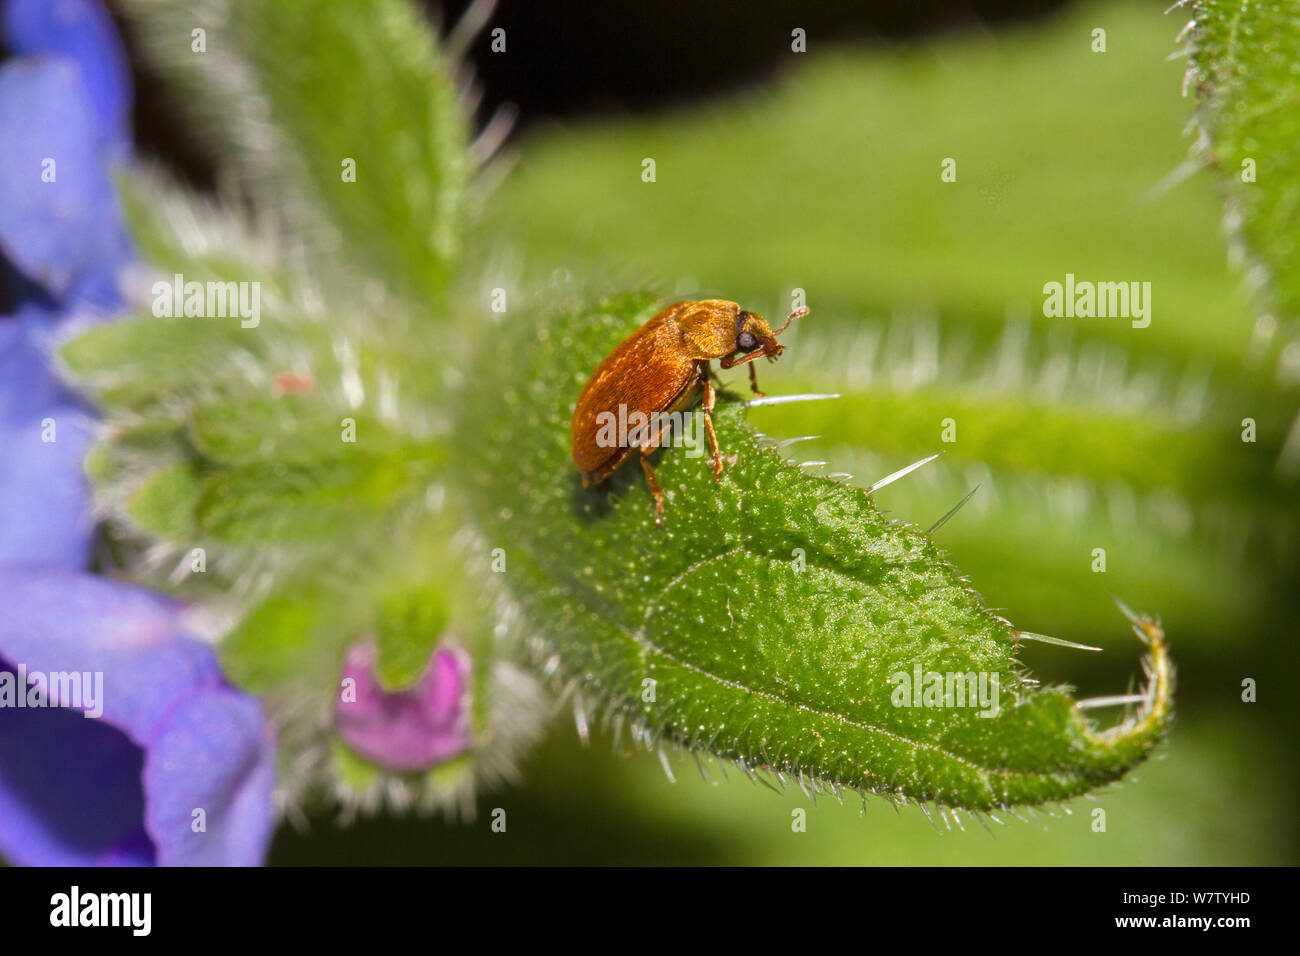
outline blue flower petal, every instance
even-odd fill
[[[160,595],[104,577],[47,569],[0,568],[0,605],[7,612],[0,616],[0,655],[14,664],[24,663],[29,670],[46,672],[77,671],[104,673],[104,721],[124,731],[137,744],[146,745],[167,714],[191,696],[197,688],[216,685],[222,678],[211,648],[183,634],[178,605]]]
[[[118,203],[110,177],[108,156],[99,142],[94,111],[86,99],[75,63],[59,58],[19,58],[0,66],[0,221],[0,252],[23,274],[62,301],[78,300],[105,310],[117,307],[116,277],[129,258],[130,247],[121,224]]]
[[[144,831],[143,751],[117,729],[68,709],[24,709],[0,708],[0,856],[12,864],[62,866],[152,864],[156,854]],[[0,670],[14,670],[0,659]]]
[[[89,507],[89,491],[81,463],[91,441],[92,415],[56,378],[49,366],[49,318],[34,309],[26,309],[13,319],[0,320],[0,448],[0,500],[5,510],[0,526],[0,564],[23,564],[79,569],[87,563],[94,526]]]
[[[259,704],[226,685],[210,647],[185,635],[176,604],[154,593],[97,576],[45,569],[0,568],[0,660],[29,673],[102,673],[101,719],[90,719],[71,709],[0,707],[0,853],[14,862],[63,863],[256,864],[264,855],[271,831],[275,747]],[[203,810],[203,827],[196,832],[196,810]]]
[[[254,866],[262,862],[273,830],[270,809],[275,777],[274,747],[258,702],[221,686],[199,694],[181,706],[150,745],[144,771],[145,791],[148,795],[147,829],[158,852],[158,865]],[[196,821],[201,819],[204,827],[199,831]]]
[[[98,0],[9,0],[3,7],[3,29],[6,45],[15,55],[53,55],[71,59],[78,66],[86,100],[93,107],[99,138],[127,140],[131,87],[127,57],[110,15]]]

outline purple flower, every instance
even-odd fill
[[[84,91],[84,98],[94,114],[99,135],[104,140],[125,144],[129,136],[128,124],[131,87],[122,46],[107,10],[97,0],[11,0],[5,5],[3,25],[5,45],[16,56],[54,56],[64,58],[77,68]]]
[[[449,759],[466,750],[470,743],[468,712],[469,661],[465,654],[445,647],[436,650],[424,674],[412,688],[398,692],[385,692],[374,676],[375,647],[368,643],[354,646],[346,656],[343,669],[344,692],[336,708],[336,726],[338,734],[354,752],[381,766],[398,771],[419,771]]]
[[[129,76],[118,38],[103,7],[90,0],[0,0],[6,47],[17,55],[0,66],[0,280],[17,290],[17,312],[0,320],[0,585],[0,858],[18,864],[258,864],[271,833],[275,750],[259,704],[225,684],[212,649],[185,634],[176,605],[151,593],[85,573],[93,528],[82,466],[94,413],[60,383],[51,366],[51,351],[63,324],[109,316],[121,306],[117,278],[131,257],[112,183],[112,166],[128,157]]]
[[[103,9],[92,0],[11,0],[4,8],[5,43],[19,55],[0,66],[0,186],[0,253],[19,276],[34,286],[31,297],[41,296],[62,312],[82,305],[109,312],[120,305],[116,275],[131,258],[112,181],[113,166],[126,158],[129,77],[123,52]]]
[[[91,0],[13,0],[2,7],[5,44],[18,55],[0,65],[0,228],[0,279],[8,278],[22,302],[15,316],[0,317],[0,443],[7,451],[0,459],[0,496],[6,517],[0,524],[0,562],[82,568],[88,557],[93,528],[81,463],[89,442],[88,411],[51,371],[50,355],[58,328],[70,316],[106,315],[121,305],[116,278],[131,257],[111,179],[112,165],[125,157],[129,80],[124,55],[105,10]]]
[[[256,865],[262,860],[270,834],[275,750],[259,704],[225,684],[211,648],[185,634],[176,605],[158,595],[103,578],[68,571],[0,569],[0,602],[7,611],[0,619],[0,854],[12,863],[50,865],[123,864]]]
[[[86,564],[93,527],[88,505],[88,492],[81,462],[90,442],[92,417],[88,409],[57,380],[47,361],[48,339],[52,332],[50,318],[39,309],[27,305],[14,317],[0,319],[0,446],[5,449],[0,458],[0,562],[79,569]]]

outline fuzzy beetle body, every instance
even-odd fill
[[[585,486],[605,481],[634,451],[639,451],[641,464],[655,501],[655,521],[660,524],[665,501],[648,458],[664,439],[663,415],[686,410],[702,390],[704,419],[716,481],[724,469],[711,416],[715,401],[710,362],[716,359],[726,369],[764,357],[774,360],[784,349],[775,339],[804,309],[795,310],[782,328],[774,332],[761,316],[744,311],[735,303],[724,299],[677,303],[665,308],[616,347],[599,365],[580,394],[572,422],[572,458]],[[608,421],[639,420],[647,423],[615,441],[609,440]],[[754,364],[749,364],[751,389],[759,395]]]

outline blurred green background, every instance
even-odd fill
[[[794,287],[805,290],[812,313],[786,335],[787,354],[760,377],[768,393],[842,392],[835,402],[756,409],[750,422],[776,438],[823,435],[784,452],[865,484],[937,450],[944,458],[876,496],[896,516],[928,526],[977,483],[981,490],[938,536],[977,589],[1019,627],[1104,647],[1101,655],[1030,644],[1023,659],[1044,680],[1073,683],[1083,696],[1118,693],[1139,677],[1139,649],[1110,595],[1163,619],[1178,667],[1178,722],[1160,756],[1115,787],[1040,820],[954,833],[877,799],[813,802],[795,786],[780,794],[677,755],[671,783],[652,754],[614,753],[602,731],[583,749],[563,706],[544,745],[527,758],[518,787],[484,795],[473,823],[374,818],[340,829],[329,813],[280,828],[271,863],[1232,864],[1295,862],[1293,706],[1279,677],[1296,655],[1296,487],[1273,466],[1300,399],[1224,250],[1221,195],[1209,171],[1184,174],[1194,99],[1180,96],[1185,59],[1170,56],[1186,17],[1149,4],[1082,4],[1042,22],[894,46],[827,47],[812,41],[767,88],[664,115],[533,126],[508,152],[514,168],[484,202],[464,294],[593,276],[604,289],[653,282],[669,298],[724,296],[771,317],[785,314]],[[1069,273],[1082,280],[1151,282],[1152,324],[1136,330],[1124,319],[1044,319],[1042,286]],[[1241,702],[1242,679],[1259,681],[1259,702]],[[807,808],[807,833],[791,832],[791,810]],[[940,162],[956,159],[957,182],[940,182]],[[1240,441],[1244,417],[1256,419],[1258,441]],[[942,419],[957,421],[957,442],[940,441]],[[492,809],[506,810],[507,832],[491,832]],[[1093,572],[1094,548],[1106,549],[1106,573]],[[1106,810],[1106,832],[1093,832],[1093,809]],[[640,178],[645,157],[655,159],[656,182]],[[1106,53],[1093,52],[1094,29],[1106,30]]]

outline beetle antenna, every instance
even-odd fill
[[[805,306],[792,310],[784,325],[772,334],[779,335],[797,318],[805,316],[809,313],[809,309]]]

